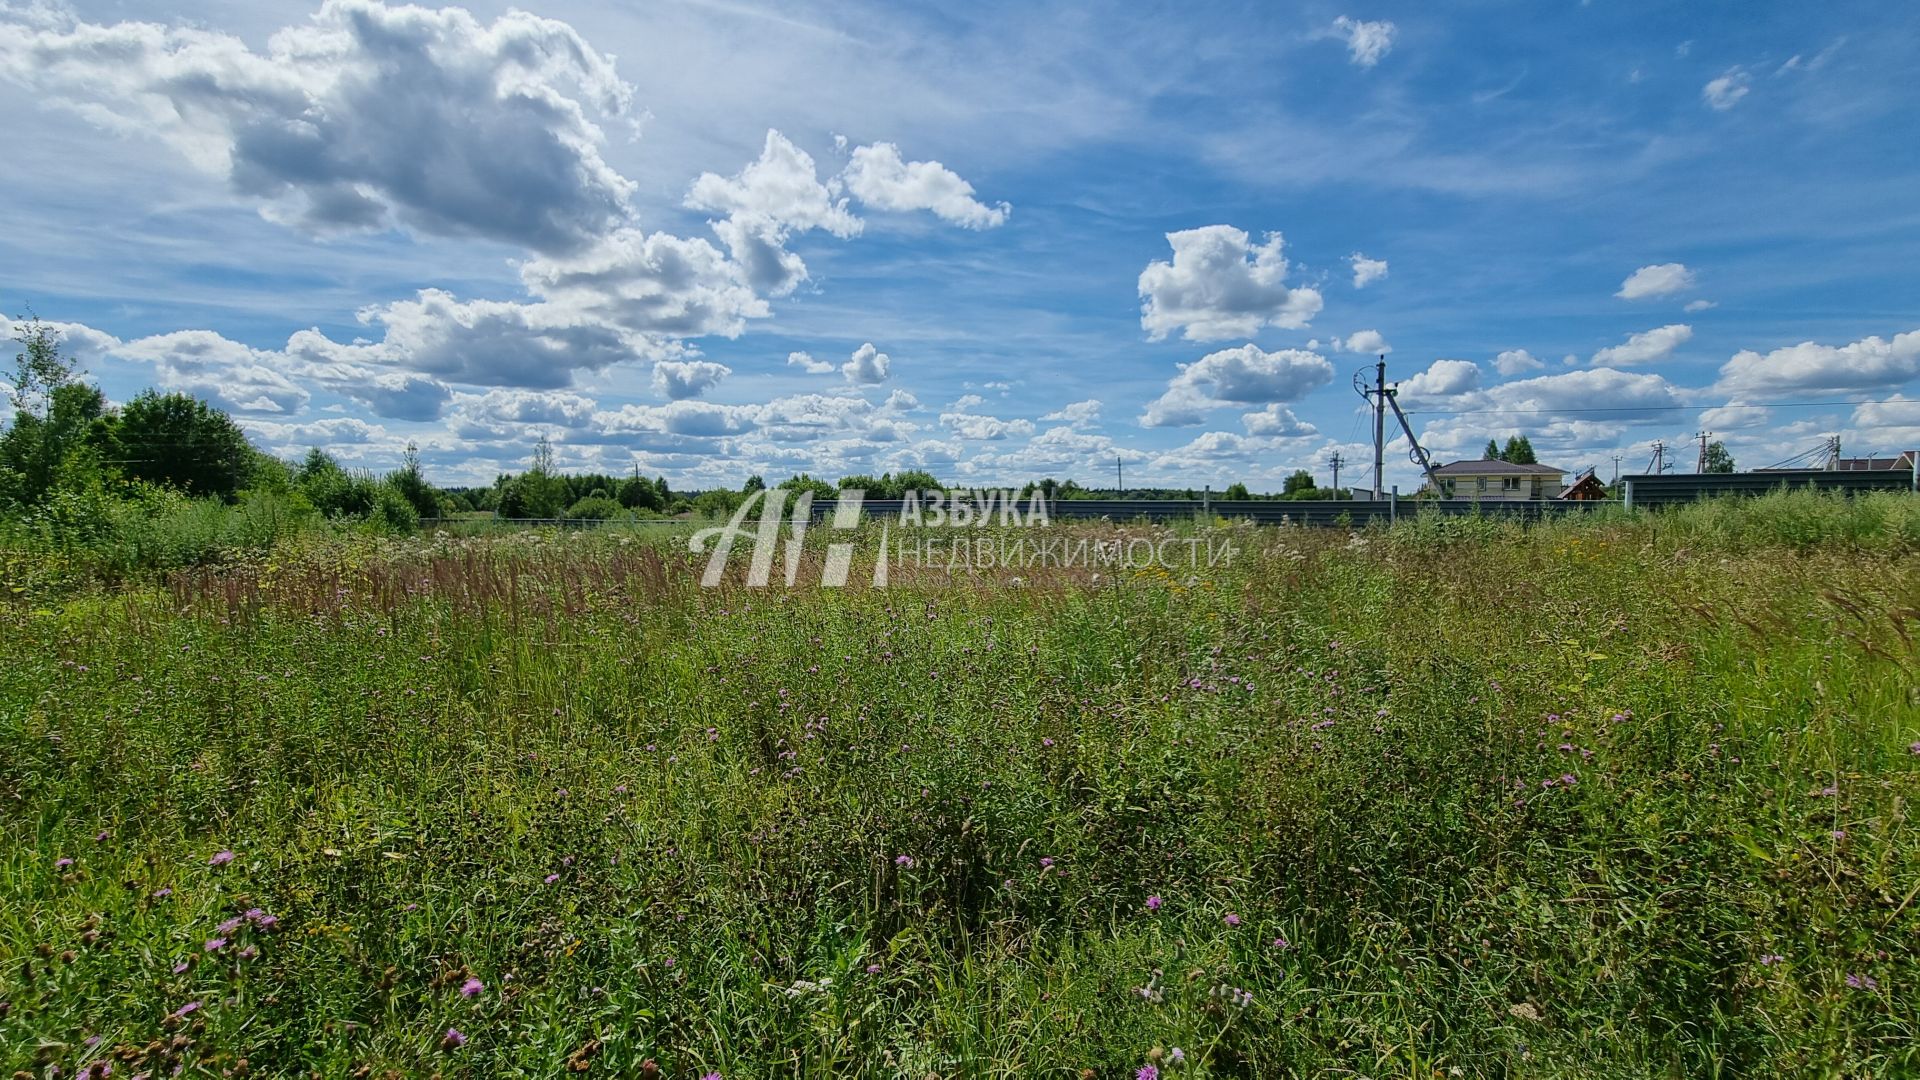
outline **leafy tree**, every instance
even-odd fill
[[[1715,439],[1706,447],[1704,472],[1711,474],[1720,473],[1731,473],[1737,470],[1734,459],[1721,441]]]
[[[1284,482],[1283,495],[1288,496],[1294,496],[1315,491],[1316,485],[1313,476],[1307,470],[1299,469],[1288,476]]]
[[[743,485],[742,490],[742,494],[750,494],[756,491],[763,490],[766,486],[764,480],[759,474],[755,474],[748,477]]]
[[[1499,456],[1500,460],[1519,465],[1530,465],[1538,463],[1533,448],[1525,435],[1511,436]]]
[[[195,497],[212,496],[230,500],[248,483],[255,455],[243,432],[227,414],[199,399],[180,393],[161,394],[149,389],[132,399],[120,412],[115,431],[122,458],[122,471],[130,478],[175,488]]]
[[[569,519],[592,520],[607,520],[621,516],[624,510],[617,501],[603,494],[588,496],[577,501],[567,509],[564,516]]]
[[[440,494],[424,481],[417,446],[410,441],[404,450],[401,468],[388,476],[385,482],[414,508],[417,517],[434,517],[441,516]]]
[[[834,499],[837,495],[837,489],[825,481],[813,478],[808,473],[801,473],[779,483],[779,488],[797,491],[812,491],[815,499]]]
[[[102,491],[104,459],[118,456],[112,436],[112,419],[100,390],[80,381],[75,361],[61,353],[55,331],[36,320],[13,328],[21,347],[10,376],[11,400],[16,410],[13,422],[0,436],[0,503],[36,504],[63,482]]]
[[[893,481],[897,497],[903,496],[906,491],[924,492],[944,490],[945,486],[932,473],[922,470],[906,470],[894,477]]]
[[[1229,485],[1222,493],[1222,499],[1226,501],[1249,501],[1252,497],[1250,491],[1243,482],[1236,481]]]
[[[1495,439],[1490,438],[1483,452],[1483,460],[1504,460],[1499,445]]]
[[[621,506],[627,509],[658,511],[666,509],[663,479],[659,488],[654,483],[640,476],[636,467],[634,475],[620,484],[617,494],[617,499]]]

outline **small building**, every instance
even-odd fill
[[[1441,498],[1480,501],[1518,501],[1554,499],[1563,491],[1564,469],[1540,464],[1520,465],[1495,459],[1458,460],[1438,467],[1433,471],[1442,486],[1438,493]]]
[[[1571,501],[1602,501],[1612,498],[1606,485],[1600,482],[1592,469],[1587,469],[1581,473],[1555,497],[1560,500]]]
[[[1886,456],[1854,457],[1843,457],[1834,459],[1831,468],[1837,471],[1893,471],[1910,472],[1914,470],[1916,457],[1920,457],[1920,451],[1910,450],[1898,454]]]

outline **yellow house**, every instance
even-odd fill
[[[1443,488],[1437,494],[1446,499],[1485,501],[1554,499],[1562,492],[1565,470],[1545,465],[1520,465],[1498,460],[1461,460],[1440,466],[1434,470]]]

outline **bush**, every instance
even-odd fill
[[[577,501],[567,509],[564,516],[569,519],[592,520],[606,520],[624,516],[625,512],[619,503],[613,499],[602,494],[588,496]]]

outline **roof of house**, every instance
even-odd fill
[[[1587,486],[1604,492],[1606,487],[1590,469],[1566,485],[1557,497],[1565,499],[1575,491]]]
[[[1435,474],[1443,477],[1456,476],[1562,476],[1566,473],[1565,469],[1540,464],[1528,465],[1516,464],[1495,459],[1471,459],[1451,462],[1435,468]]]
[[[1895,455],[1867,457],[1845,457],[1837,459],[1835,469],[1846,471],[1873,470],[1904,470],[1912,467],[1916,451],[1906,451]]]

